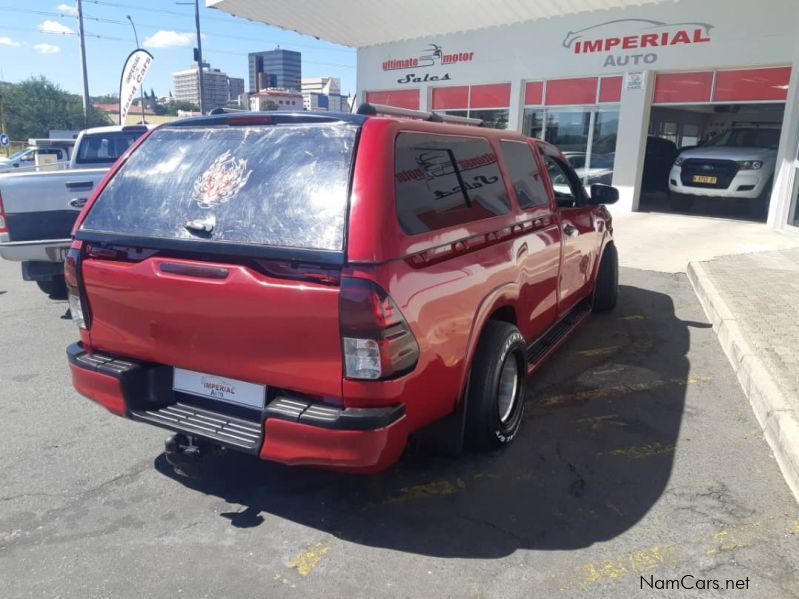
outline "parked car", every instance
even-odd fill
[[[0,257],[21,262],[23,279],[35,281],[44,292],[56,296],[64,296],[63,260],[70,244],[70,233],[76,218],[93,188],[104,176],[113,162],[147,130],[146,125],[101,127],[86,130],[77,137],[68,169],[54,172],[31,172],[0,175]]]
[[[0,157],[0,172],[8,172],[17,169],[21,172],[27,172],[38,168],[49,170],[63,167],[69,162],[72,149],[76,141],[72,139],[33,139],[29,140],[29,146],[7,157]]]
[[[167,458],[183,472],[203,453],[219,446],[283,463],[370,472],[386,468],[399,457],[411,433],[458,451],[464,440],[472,447],[490,450],[510,443],[521,426],[527,374],[535,371],[594,310],[609,310],[616,304],[618,267],[611,216],[604,205],[619,198],[615,188],[594,184],[590,197],[561,153],[549,144],[508,131],[463,125],[457,118],[398,110],[417,119],[379,116],[396,110],[365,105],[359,114],[310,113],[256,113],[189,118],[160,126],[118,163],[81,212],[66,263],[70,308],[81,339],[67,349],[75,389],[118,415],[175,431],[166,448]],[[565,187],[556,193],[548,171],[563,175]]]
[[[748,204],[753,214],[765,214],[772,186],[781,129],[768,127],[741,127],[728,129],[699,146],[682,151],[676,159],[669,175],[669,188],[672,207],[678,210],[688,210],[697,197],[714,198],[721,202],[735,200]]]

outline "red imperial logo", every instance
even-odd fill
[[[437,64],[446,65],[455,64],[461,62],[471,62],[474,56],[474,52],[466,52],[444,53],[441,46],[436,44],[429,44],[422,52],[419,56],[399,59],[390,59],[383,62],[382,67],[384,71],[431,67]]]
[[[645,19],[619,19],[603,23],[567,34],[562,45],[577,54],[624,52],[629,55],[607,57],[604,66],[625,66],[630,63],[637,64],[642,62],[651,64],[657,60],[657,54],[653,51],[659,48],[690,44],[711,42],[710,32],[714,26],[706,23],[669,23]],[[642,50],[641,54],[628,54],[634,50]]]

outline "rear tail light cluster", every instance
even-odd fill
[[[1,194],[0,196],[0,233],[8,233],[8,229],[5,212]]]
[[[68,253],[65,262],[64,274],[67,289],[70,312],[73,322],[83,329],[88,328],[80,287],[79,276],[80,249],[72,248]]]
[[[395,303],[382,288],[368,280],[353,278],[342,278],[340,297],[340,325],[344,358],[345,376],[350,379],[378,380],[396,377],[413,369],[418,361],[419,347],[406,321]]]

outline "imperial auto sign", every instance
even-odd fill
[[[670,23],[647,19],[618,19],[602,23],[576,31],[569,31],[563,41],[562,46],[577,55],[599,55],[604,56],[602,67],[615,67],[644,64],[652,64],[658,60],[658,49],[691,44],[711,43],[711,31],[714,26],[707,23],[691,22]]]

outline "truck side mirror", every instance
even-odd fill
[[[612,204],[618,201],[619,197],[619,191],[614,187],[603,184],[592,184],[590,187],[590,197],[591,203],[596,205],[603,204]]]

